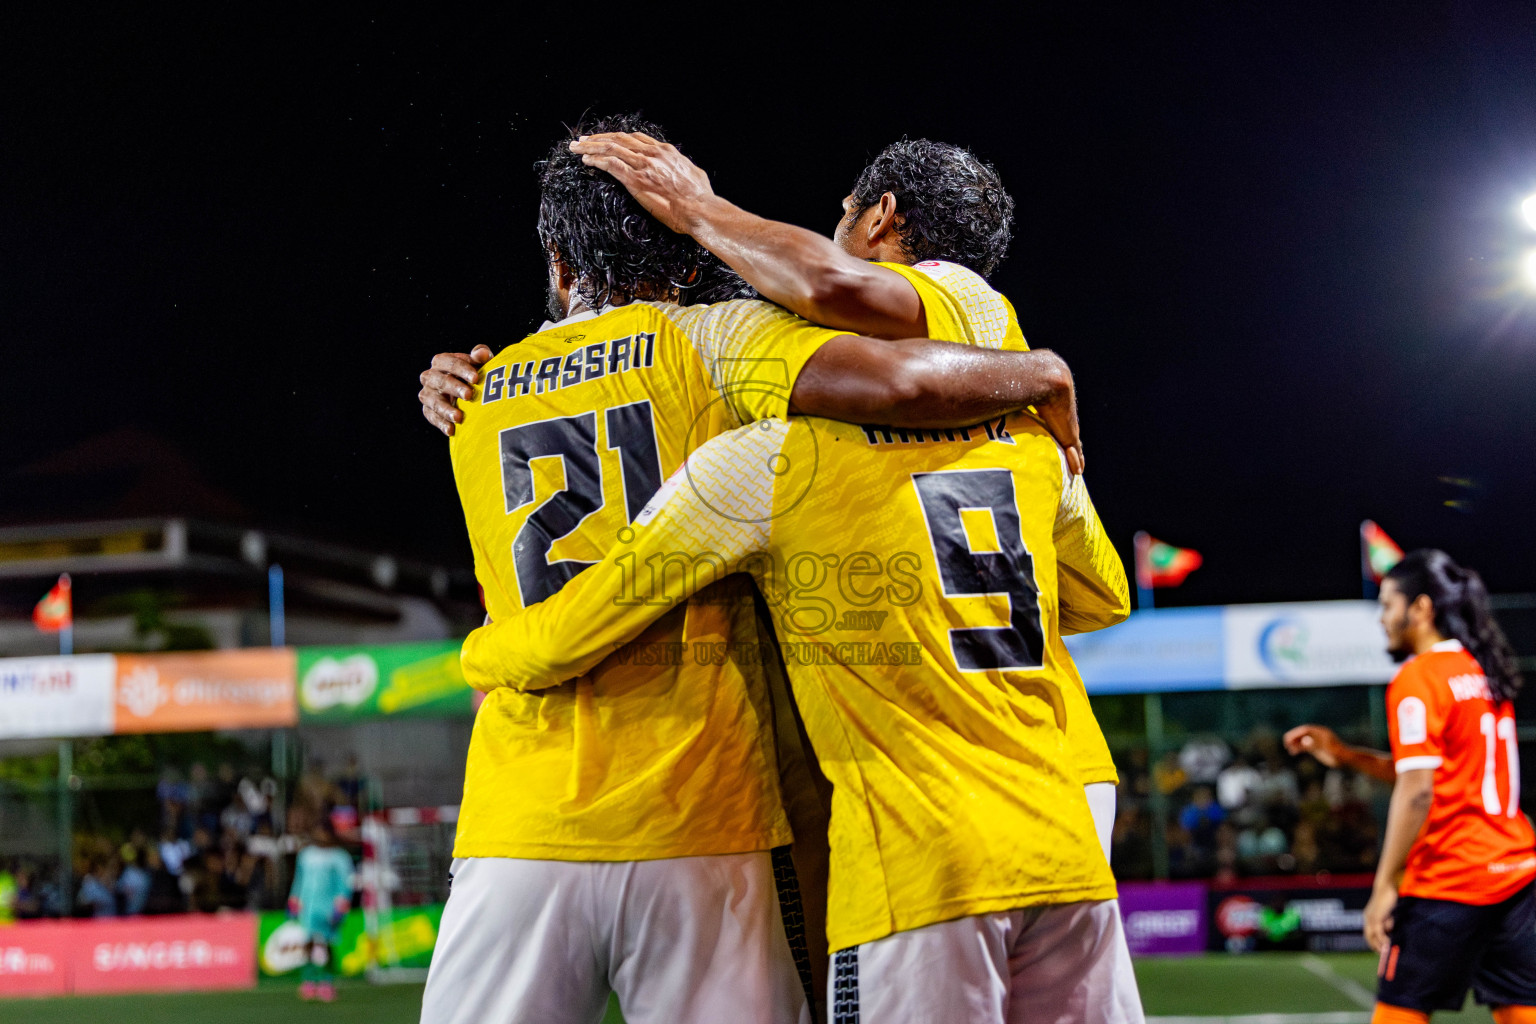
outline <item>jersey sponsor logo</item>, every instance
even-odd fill
[[[860,425],[870,445],[893,444],[918,444],[938,442],[971,441],[976,427],[949,429],[907,429],[881,425]],[[1007,427],[1007,418],[1003,417],[993,422],[985,422],[979,426],[989,440],[994,440],[1009,444],[1015,443]]]
[[[1492,696],[1487,684],[1486,676],[1479,674],[1465,674],[1451,677],[1446,681],[1456,701],[1460,702],[1471,699],[1477,699],[1492,700]]]
[[[512,363],[494,368],[487,373],[484,383],[481,404],[488,405],[503,399],[531,394],[540,395],[567,388],[607,376],[637,369],[647,369],[653,366],[656,335],[653,331],[584,345],[564,355]]]
[[[1399,739],[1401,745],[1421,744],[1427,741],[1427,713],[1425,703],[1418,697],[1410,696],[1405,698],[1399,703],[1397,711]]]

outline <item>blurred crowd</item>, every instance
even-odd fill
[[[66,896],[56,868],[32,860],[0,861],[0,920],[40,917],[107,917],[173,913],[279,909],[285,906],[295,855],[324,819],[343,835],[354,834],[367,792],[354,757],[339,774],[328,775],[322,762],[312,762],[285,801],[282,787],[268,774],[223,763],[213,770],[198,762],[184,772],[170,767],[163,772],[155,791],[158,819],[116,834],[76,832],[74,845],[73,884]]]
[[[1194,736],[1153,763],[1145,747],[1127,751],[1119,764],[1120,782],[1117,818],[1112,837],[1112,864],[1119,879],[1153,878],[1155,818],[1161,808],[1169,878],[1230,880],[1245,876],[1367,873],[1374,870],[1388,790],[1353,772],[1326,769],[1311,757],[1293,758],[1286,754],[1277,733],[1255,729],[1236,749],[1216,735]]]

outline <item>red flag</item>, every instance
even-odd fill
[[[1143,531],[1136,535],[1135,551],[1138,586],[1145,588],[1179,586],[1190,573],[1199,568],[1204,560],[1198,551],[1174,546],[1151,537]]]
[[[57,632],[72,625],[72,613],[71,584],[69,574],[60,574],[57,584],[36,604],[33,614],[34,622],[39,629],[48,632]]]

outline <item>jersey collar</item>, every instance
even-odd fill
[[[601,309],[597,311],[587,309],[567,317],[559,322],[545,320],[537,333],[541,333],[598,317],[619,307],[605,303]]]
[[[1429,650],[1432,652],[1452,652],[1464,650],[1462,643],[1456,639],[1448,639],[1433,644]]]

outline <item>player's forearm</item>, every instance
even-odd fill
[[[993,350],[923,338],[891,342],[847,336],[828,341],[802,368],[791,396],[791,411],[849,421],[928,429],[960,428],[1032,406],[1071,400],[1072,377],[1064,362],[1050,350],[1014,351]]]
[[[603,641],[596,630],[565,630],[557,637],[550,624],[573,621],[564,614],[566,602],[559,601],[563,591],[545,601],[487,624],[471,632],[461,648],[461,667],[466,680],[473,688],[486,692],[502,687],[528,691],[551,687],[578,676],[600,662],[607,652],[598,645]]]
[[[691,206],[685,221],[689,235],[730,266],[765,297],[815,323],[872,337],[891,339],[909,337],[926,331],[923,305],[912,285],[898,274],[847,254],[832,240],[806,229],[754,215],[712,194]]]
[[[646,522],[630,524],[634,537],[573,578],[550,598],[474,630],[462,645],[461,664],[469,685],[486,692],[503,686],[525,691],[547,688],[585,674],[624,645],[636,639],[653,622],[704,587],[740,569],[743,557],[750,550],[733,521],[723,521],[738,541],[710,537],[709,526],[722,520],[715,507],[700,497],[686,470],[678,471],[651,500],[658,505]],[[694,454],[696,460],[714,450],[707,446]],[[703,466],[698,484],[713,470]]]
[[[1390,754],[1362,747],[1341,744],[1341,749],[1335,754],[1341,766],[1370,776],[1384,782],[1394,783],[1398,777]]]
[[[1409,782],[1400,781],[1394,788],[1391,799],[1382,850],[1374,882],[1377,888],[1389,888],[1395,891],[1407,861],[1410,849],[1423,827],[1431,808],[1433,793],[1432,786],[1416,778]]]

